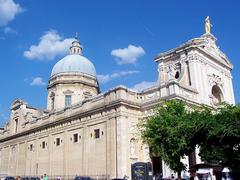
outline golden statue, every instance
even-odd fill
[[[207,16],[205,20],[205,31],[206,33],[210,33],[211,31],[211,26],[213,25],[211,25],[209,16]]]

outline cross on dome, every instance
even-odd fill
[[[78,41],[77,31],[74,39],[70,48],[70,54],[77,54],[82,55],[82,51],[83,49],[81,45],[79,39]]]

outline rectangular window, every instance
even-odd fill
[[[97,138],[95,139],[100,138],[100,129],[95,129],[94,132],[94,137]]]
[[[30,144],[30,151],[33,151],[33,144]]]
[[[60,138],[56,138],[56,146],[59,146],[60,144]]]
[[[77,134],[73,134],[73,142],[76,143],[78,142],[78,134],[76,133]]]
[[[46,145],[46,144],[43,140],[42,145],[42,149],[45,149]]]
[[[72,103],[71,100],[71,95],[66,95],[65,98],[65,107],[70,107]]]

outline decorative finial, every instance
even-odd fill
[[[208,15],[205,20],[205,32],[207,33],[211,33],[211,29],[212,25],[210,22],[210,18]]]
[[[82,47],[78,39],[78,35],[76,31],[76,33],[74,39],[72,43],[72,46],[70,48],[70,54],[77,54],[82,55]]]
[[[76,31],[75,35],[75,39],[78,39],[78,33]]]

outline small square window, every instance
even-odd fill
[[[100,129],[95,129],[94,131],[94,135],[95,139],[100,138]]]
[[[73,134],[73,142],[76,143],[78,142],[78,134],[76,133],[77,134]]]
[[[45,141],[43,141],[42,144],[42,149],[45,149],[46,145]]]
[[[56,146],[59,146],[60,144],[60,138],[56,138]]]

